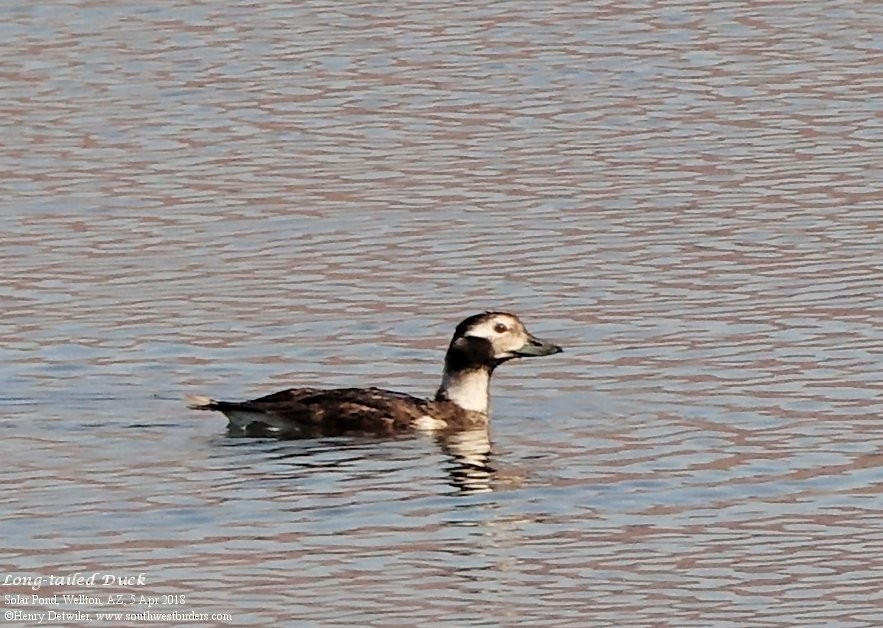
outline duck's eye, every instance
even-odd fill
[[[506,325],[502,323],[497,323],[494,327],[494,331],[497,333],[503,333],[507,331],[508,331],[508,329]]]

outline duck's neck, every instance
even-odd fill
[[[463,369],[451,369],[447,363],[441,384],[436,395],[436,400],[446,400],[454,403],[465,410],[487,415],[489,407],[489,387],[491,375],[491,369],[486,367],[479,367]]]

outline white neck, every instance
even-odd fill
[[[451,401],[465,410],[487,414],[489,405],[489,392],[490,372],[486,369],[481,368],[451,372],[445,371],[438,393],[437,398]]]

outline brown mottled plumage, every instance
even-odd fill
[[[239,402],[216,401],[205,397],[189,397],[189,408],[220,411],[229,418],[231,430],[260,433],[266,431],[304,435],[359,433],[393,434],[415,429],[437,430],[447,428],[463,429],[486,425],[488,418],[488,388],[491,375],[496,366],[514,358],[548,355],[560,352],[561,348],[531,336],[516,316],[501,312],[485,312],[468,318],[458,325],[446,354],[442,383],[433,401],[378,388],[343,388],[339,389],[293,388],[249,401]]]

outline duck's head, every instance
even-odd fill
[[[491,376],[496,366],[515,358],[550,355],[563,351],[559,346],[539,339],[529,333],[522,322],[515,315],[502,312],[487,312],[466,318],[456,328],[445,358],[445,367],[441,384],[435,399],[451,401],[463,409],[487,416],[489,404],[489,384]]]
[[[535,357],[549,355],[561,352],[562,348],[556,345],[542,340],[530,334],[519,318],[513,314],[502,312],[487,312],[468,317],[457,326],[448,350],[446,365],[448,369],[458,370],[486,368],[491,370],[502,363],[515,358]]]

